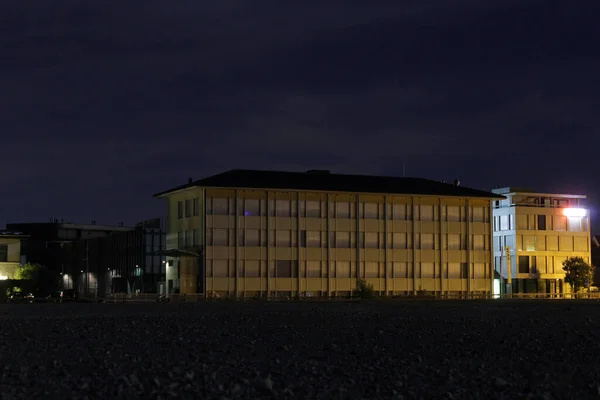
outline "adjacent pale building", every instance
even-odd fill
[[[493,193],[505,196],[505,200],[495,200],[493,209],[494,265],[496,277],[494,284],[494,294],[511,293],[547,293],[552,294],[569,292],[570,288],[564,281],[565,276],[562,263],[568,257],[579,256],[589,263],[591,259],[591,243],[589,211],[582,202],[587,198],[583,195],[538,193],[523,188],[507,187],[493,190]]]
[[[167,292],[216,294],[222,297],[347,296],[355,289],[357,278],[366,278],[381,295],[398,295],[422,292],[440,295],[492,294],[493,260],[491,242],[492,200],[503,199],[501,195],[425,179],[331,174],[327,171],[291,172],[232,170],[155,194],[167,202],[167,251]]]
[[[19,232],[0,232],[0,280],[9,280],[14,279],[15,273],[21,264],[21,244],[23,240],[27,238],[27,236]]]

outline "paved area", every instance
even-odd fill
[[[377,303],[301,303],[221,302],[193,304],[68,304],[0,305],[0,399],[170,399],[243,399],[266,398],[289,399],[569,399],[600,398],[600,301],[498,301],[416,301]]]

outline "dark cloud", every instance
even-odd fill
[[[557,188],[557,175],[574,187],[594,194],[594,149],[597,145],[600,55],[594,41],[600,34],[596,20],[600,6],[592,1],[493,0],[419,1],[259,1],[230,0],[203,2],[64,0],[58,3],[36,0],[25,2],[0,2],[0,129],[4,134],[1,183],[12,188],[1,204],[9,220],[36,219],[61,214],[70,219],[137,220],[163,211],[160,203],[149,198],[152,193],[194,178],[236,167],[293,169],[324,168],[342,172],[420,175],[448,181],[459,175],[463,182],[480,187],[513,184]]]

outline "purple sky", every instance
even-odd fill
[[[128,0],[0,1],[0,131],[2,135],[0,222],[45,221],[52,216],[76,222],[128,223],[165,213],[164,203],[150,197],[155,192],[231,168],[302,170],[316,168],[341,172],[401,175],[403,159],[408,161],[406,174],[449,181],[459,177],[465,186],[488,189],[501,185],[529,186],[548,191],[588,193],[593,207],[600,206],[600,187],[596,184],[600,98],[599,1],[547,0],[424,0],[382,1],[376,0],[200,1]]]

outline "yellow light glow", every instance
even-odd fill
[[[0,275],[0,280],[8,280],[8,276],[2,275],[1,277]]]
[[[563,210],[563,214],[568,217],[582,217],[586,216],[586,210],[581,208],[566,208]]]

